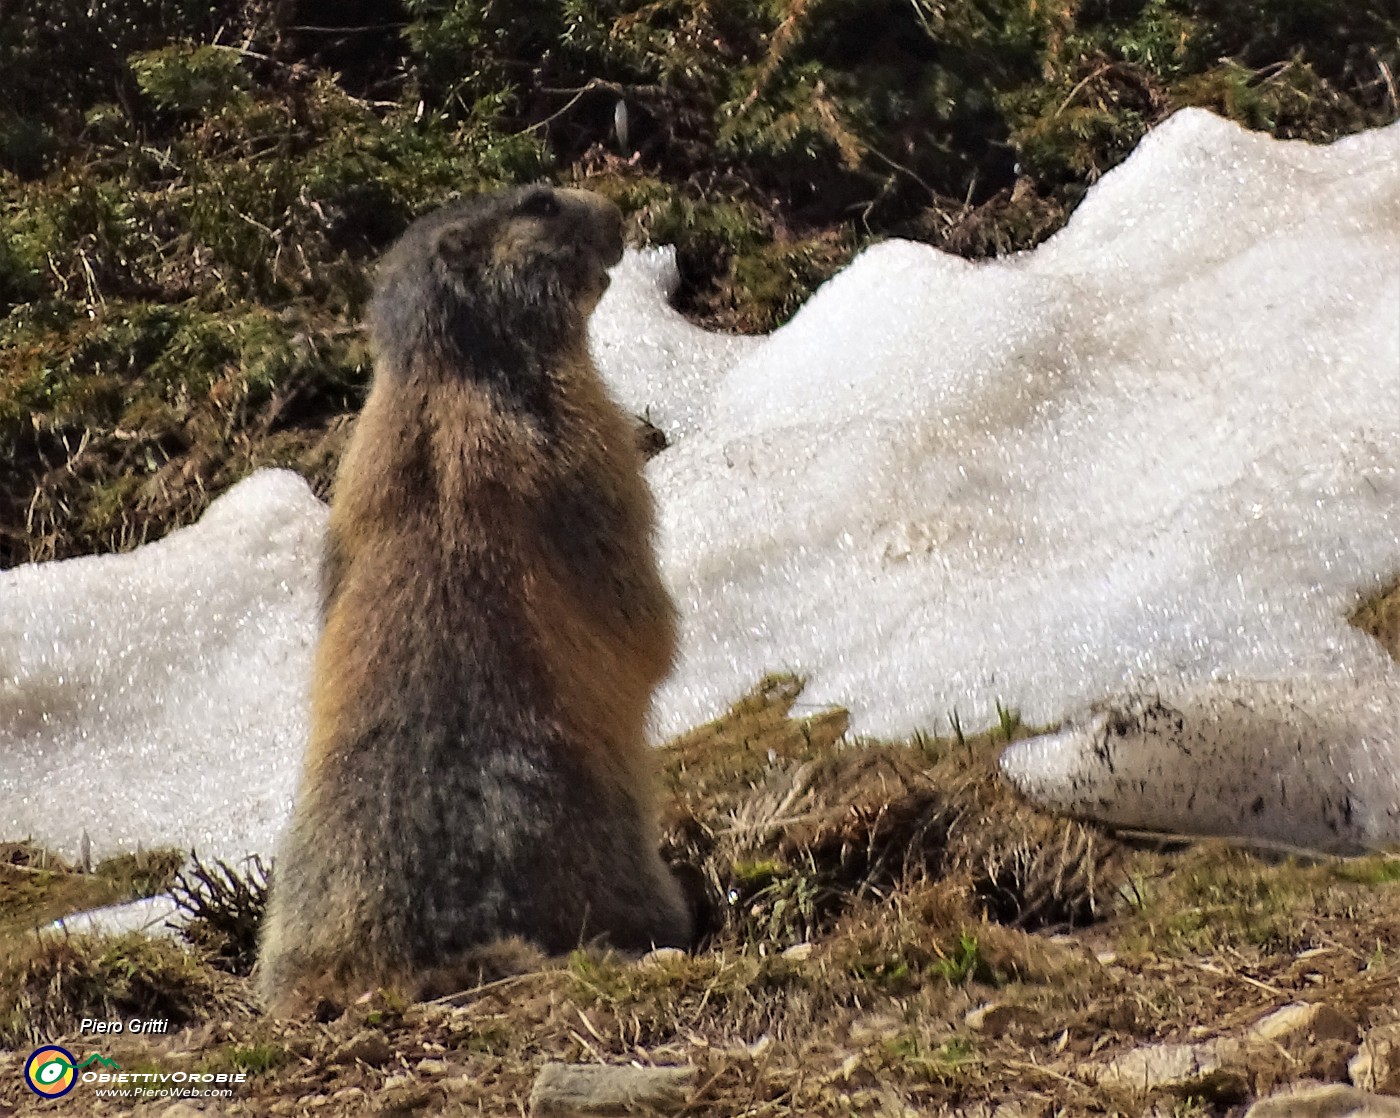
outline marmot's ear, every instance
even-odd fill
[[[480,230],[468,224],[460,224],[447,226],[437,236],[434,247],[437,254],[452,270],[460,270],[467,266],[473,259],[479,259],[482,250]]]
[[[516,212],[524,216],[548,219],[556,217],[561,213],[562,207],[554,191],[546,185],[528,191],[521,199],[516,207]]]

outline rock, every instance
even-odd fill
[[[780,954],[782,958],[789,961],[800,962],[808,960],[814,952],[814,945],[809,942],[802,942],[789,947]]]
[[[695,1075],[693,1067],[645,1067],[546,1063],[536,1078],[530,1097],[531,1118],[615,1118],[638,1114],[672,1114],[682,1109]]]
[[[1239,1066],[1227,1066],[1226,1061],[1236,1054],[1236,1047],[1218,1041],[1198,1044],[1162,1044],[1143,1047],[1119,1057],[1100,1069],[1097,1078],[1099,1085],[1145,1093],[1155,1090],[1187,1091],[1214,1099],[1243,1098],[1248,1092],[1248,1084]]]
[[[207,1118],[208,1112],[199,1110],[189,1102],[179,1101],[161,1112],[161,1118]]]
[[[1328,1005],[1299,1002],[1285,1006],[1260,1019],[1249,1031],[1254,1039],[1277,1044],[1293,1062],[1293,1073],[1290,1078],[1313,1078],[1324,1082],[1346,1079],[1348,1063],[1357,1051],[1357,1023],[1353,1017]]]
[[[1353,1018],[1327,1005],[1301,1002],[1285,1006],[1260,1019],[1250,1031],[1259,1038],[1276,1042],[1288,1047],[1290,1042],[1302,1039],[1306,1044],[1329,1040],[1352,1042],[1356,1041],[1358,1026]]]
[[[445,1075],[450,1069],[450,1065],[445,1061],[440,1059],[426,1058],[419,1061],[415,1068],[420,1075],[431,1076]]]
[[[1355,1086],[1364,1090],[1389,1095],[1400,1095],[1400,1023],[1377,1026],[1369,1031],[1363,1040],[1360,1049],[1348,1067],[1349,1077]]]
[[[1325,1086],[1312,1086],[1279,1094],[1258,1102],[1246,1112],[1245,1118],[1400,1118],[1400,1099],[1371,1094],[1345,1085],[1334,1084]]]
[[[381,1033],[366,1030],[357,1034],[337,1047],[328,1058],[327,1063],[332,1066],[353,1064],[359,1061],[375,1067],[387,1062],[393,1055],[393,1050]]]

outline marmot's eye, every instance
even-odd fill
[[[538,191],[528,195],[523,199],[518,208],[518,212],[526,215],[542,217],[554,217],[560,212],[560,205],[553,193],[548,191]]]

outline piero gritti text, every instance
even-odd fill
[[[81,1035],[91,1034],[100,1034],[163,1035],[169,1031],[169,1019],[145,1019],[135,1017],[124,1020],[118,1018],[106,1019],[81,1018],[79,1031]]]

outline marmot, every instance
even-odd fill
[[[336,479],[322,571],[322,631],[314,662],[310,739],[290,828],[278,857],[259,961],[261,989],[274,1010],[391,984],[417,997],[475,948],[509,936],[558,954],[597,939],[627,952],[691,944],[692,914],[660,854],[651,756],[643,735],[653,690],[671,668],[677,640],[676,610],[660,576],[653,548],[654,513],[630,419],[608,395],[587,349],[586,324],[623,250],[620,212],[591,193],[536,185],[443,208],[413,224],[382,262],[369,315],[375,379]]]

